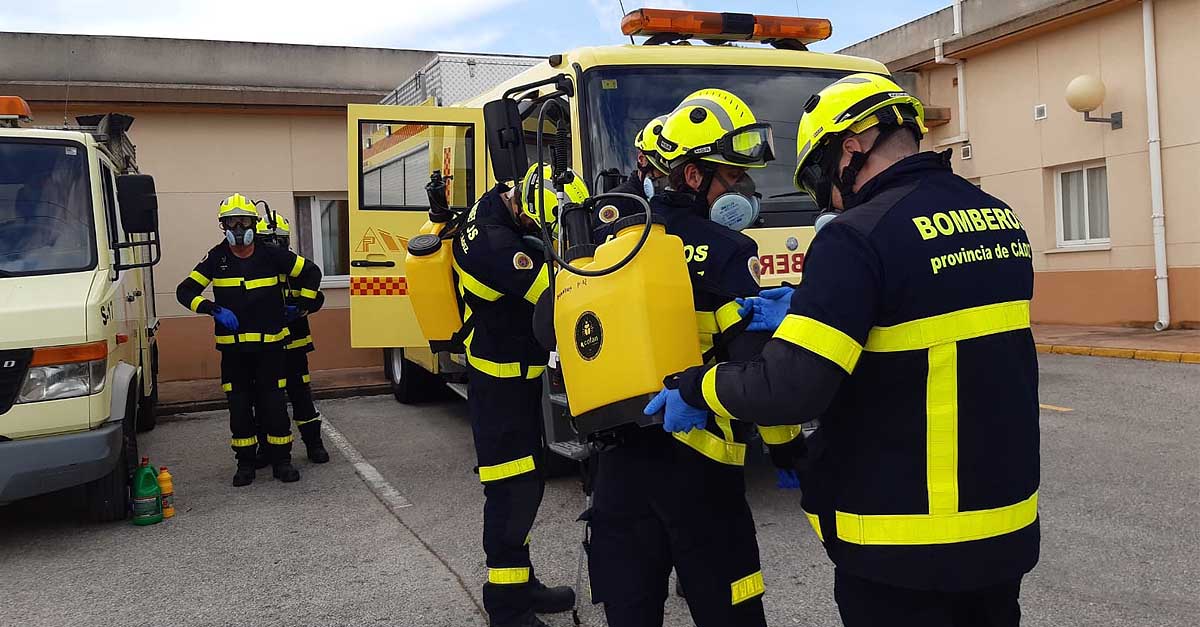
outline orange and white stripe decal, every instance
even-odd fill
[[[351,277],[350,296],[400,296],[407,295],[408,291],[406,277],[402,276],[384,276],[380,277]]]

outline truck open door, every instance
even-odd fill
[[[351,342],[355,348],[385,348],[385,360],[407,359],[432,370],[435,365],[408,298],[405,264],[407,242],[426,221],[429,204],[426,189],[433,171],[451,179],[448,192],[450,208],[464,210],[473,205],[486,188],[486,149],[484,140],[482,110],[475,108],[424,106],[352,105],[348,107],[348,158]]]

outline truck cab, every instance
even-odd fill
[[[453,384],[460,380],[462,357],[430,352],[408,298],[405,277],[405,244],[424,224],[429,204],[423,188],[433,172],[453,177],[446,194],[452,209],[466,209],[499,180],[511,183],[513,169],[494,149],[495,133],[510,133],[484,112],[485,105],[503,98],[516,100],[529,162],[535,162],[539,130],[547,163],[552,151],[568,145],[570,168],[582,175],[593,193],[610,189],[635,167],[634,136],[652,118],[669,112],[688,94],[701,88],[723,88],[743,98],[761,121],[773,125],[777,160],[752,174],[763,199],[760,217],[745,233],[759,243],[759,269],[763,288],[799,280],[818,209],[812,200],[793,186],[797,126],[806,102],[818,91],[842,77],[862,71],[888,75],[887,67],[874,60],[807,51],[807,45],[831,35],[830,22],[817,19],[642,9],[626,14],[621,27],[626,34],[646,36],[644,44],[581,48],[551,57],[478,96],[451,106],[350,105],[348,115],[348,147],[351,271],[351,339],[354,347],[385,349],[385,369],[401,402],[418,401],[430,388],[430,372]],[[547,383],[546,438],[554,451],[577,458],[580,453],[561,415],[566,404],[551,376]],[[562,107],[542,108],[547,100],[557,100]],[[570,128],[567,138],[557,136],[562,128]],[[538,114],[544,110],[542,128],[538,129]]]
[[[118,114],[82,117],[77,128],[49,129],[29,127],[30,109],[19,97],[0,97],[0,330],[0,504],[69,488],[80,490],[90,518],[102,521],[124,518],[128,509],[128,482],[138,458],[136,433],[153,428],[157,386],[157,352],[152,268],[160,258],[156,196],[152,177],[137,172],[134,148],[126,133],[134,118]]]

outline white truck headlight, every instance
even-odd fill
[[[103,390],[107,371],[107,342],[102,341],[85,344],[35,349],[34,355],[17,398],[16,403],[28,403],[93,395]]]

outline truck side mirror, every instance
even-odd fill
[[[523,176],[528,166],[528,160],[521,117],[517,102],[511,98],[504,98],[484,104],[483,108],[486,142],[495,180],[500,181],[517,181]]]
[[[153,176],[138,174],[117,176],[117,187],[118,201],[121,211],[121,219],[124,230],[129,233],[156,233],[158,229],[158,204]]]

